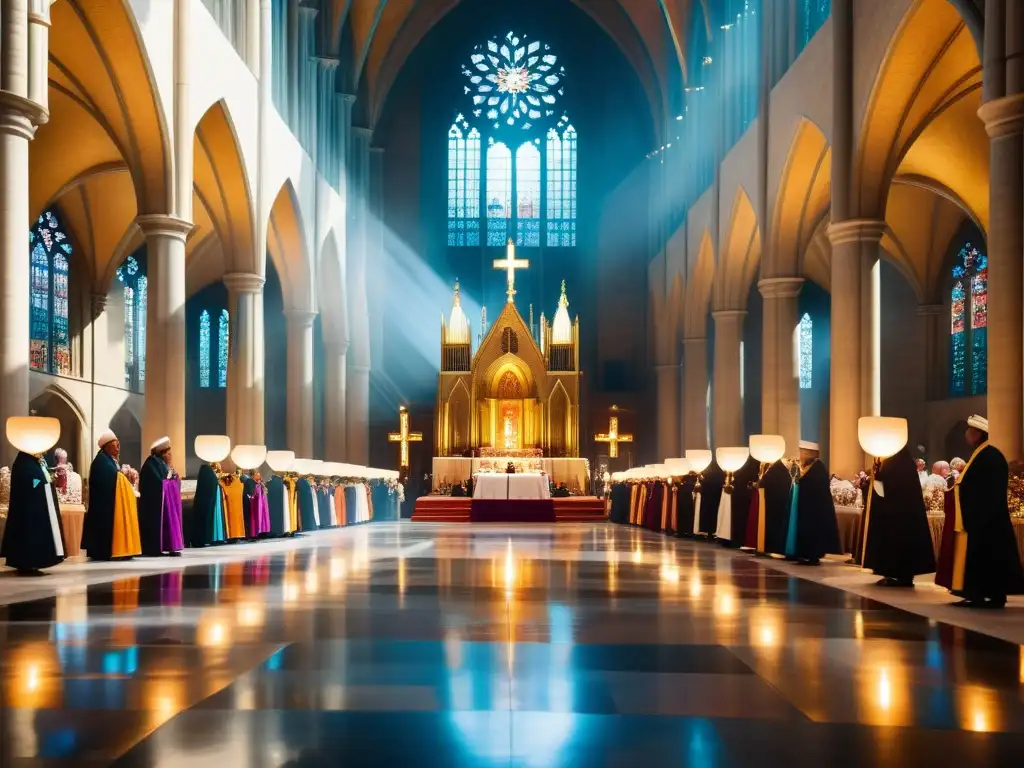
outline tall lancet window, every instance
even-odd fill
[[[541,158],[539,149],[531,141],[521,145],[517,151],[516,155],[517,245],[529,247],[540,247],[541,185]]]
[[[952,271],[950,361],[950,392],[952,396],[978,395],[987,392],[987,257],[968,241],[958,253]]]
[[[809,314],[805,312],[797,327],[798,353],[798,373],[800,389],[811,389],[813,384],[813,321]]]
[[[72,246],[55,213],[52,209],[40,216],[29,232],[30,262],[30,365],[32,369],[63,375],[71,375],[71,359],[69,317],[69,257],[72,252]]]
[[[205,308],[200,315],[199,350],[199,386],[202,388],[210,388],[210,374],[211,352],[210,345],[211,337],[210,314]]]
[[[229,347],[229,314],[227,309],[216,310],[212,313],[205,308],[200,315],[199,340],[199,388],[226,388],[227,378]],[[216,323],[216,337],[213,328],[214,319]]]
[[[572,125],[563,126],[564,120],[557,127],[550,130],[547,136],[547,232],[546,243],[548,247],[570,247],[576,245],[577,142],[577,133]]]
[[[145,380],[146,330],[146,316],[148,304],[148,280],[141,265],[135,256],[129,256],[116,272],[117,279],[122,285],[124,308],[124,352],[125,386],[128,390],[140,391]]]
[[[505,244],[509,235],[509,221],[511,217],[512,187],[512,158],[510,150],[504,143],[499,142],[490,144],[487,154],[487,185],[486,189],[487,205],[487,245],[492,246],[501,246]]]
[[[480,246],[480,199],[481,139],[477,128],[469,128],[468,124],[460,114],[449,130],[448,163],[448,246]]]
[[[229,348],[229,315],[227,309],[223,309],[220,314],[218,332],[218,378],[217,376],[218,387],[225,388],[227,384],[227,375]]]

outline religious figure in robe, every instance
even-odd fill
[[[359,513],[358,490],[361,486],[349,484],[344,487],[344,493],[346,513],[345,524],[350,525],[359,522]]]
[[[864,525],[868,530],[861,532],[865,537],[863,566],[883,577],[877,585],[889,587],[912,587],[914,576],[935,571],[935,556],[920,481],[915,463],[908,449],[904,449],[883,462],[874,479],[866,506]]]
[[[65,543],[57,493],[42,457],[19,451],[12,466],[9,508],[0,549],[0,557],[4,558],[8,567],[16,569],[20,575],[33,576],[42,575],[41,569],[57,565],[65,559]]]
[[[337,525],[344,526],[347,524],[347,509],[344,484],[340,478],[336,478],[336,482],[333,485],[333,495]]]
[[[296,514],[295,479],[287,475],[281,476],[276,474],[268,480],[267,491],[267,499],[269,511],[269,532],[272,537],[281,537],[293,535],[296,529],[294,520]]]
[[[320,528],[329,528],[337,526],[333,516],[333,505],[332,500],[333,494],[330,492],[328,480],[322,479],[316,485],[316,495],[318,512],[319,516]]]
[[[315,531],[320,528],[320,519],[314,479],[310,476],[300,476],[296,482],[296,492],[299,516],[299,530],[304,533]]]
[[[139,523],[142,552],[146,557],[158,557],[163,555],[180,556],[184,545],[182,522],[182,507],[180,478],[171,465],[172,460],[170,439],[165,436],[153,443],[150,453],[140,471]]]
[[[714,459],[702,474],[699,509],[696,513],[694,534],[713,535],[717,528],[718,516],[718,509],[725,481],[725,474]]]
[[[692,537],[694,529],[694,490],[696,485],[697,477],[695,473],[689,473],[682,478],[675,498],[676,508],[675,515],[676,525],[675,536],[680,537]]]
[[[217,465],[204,464],[199,469],[193,505],[193,517],[190,546],[195,547],[203,547],[225,542],[227,538],[227,529],[226,518],[227,508],[226,499],[218,475],[221,468]]]
[[[1009,470],[1007,462],[1002,453],[988,442],[988,420],[979,416],[971,416],[965,436],[973,451],[954,488],[955,522],[954,554],[952,572],[952,591],[964,597],[956,606],[971,608],[1004,608],[1008,595],[1024,593],[1024,575],[1008,508],[1007,493]]]
[[[224,475],[220,482],[226,504],[226,511],[227,539],[232,541],[243,540],[247,537],[246,524],[246,514],[244,494],[244,485],[240,473],[236,472]]]
[[[719,523],[716,537],[724,546],[738,548],[743,544],[749,512],[749,505],[752,492],[752,485],[757,485],[760,463],[750,455],[743,466],[733,474],[732,490],[726,503],[727,494],[723,492],[719,507]]]
[[[119,469],[119,442],[113,431],[107,430],[98,439],[98,452],[92,463],[89,478],[89,503],[84,522],[81,546],[91,560],[108,560],[129,558],[142,554],[136,496],[131,483]]]
[[[245,514],[245,525],[247,539],[254,540],[262,537],[270,533],[270,516],[266,488],[259,473],[253,472],[242,476],[243,490],[243,507]]]
[[[789,469],[781,459],[771,465],[760,478],[756,495],[756,507],[751,503],[744,539],[744,547],[754,550],[758,554],[784,554],[788,531],[792,480]]]
[[[841,543],[835,508],[830,486],[830,475],[823,462],[816,458],[812,458],[805,462],[799,474],[794,480],[791,493],[790,516],[785,555],[806,565],[819,565],[821,557],[827,554],[841,554]]]
[[[609,520],[614,523],[620,524],[624,524],[628,523],[629,510],[629,499],[630,487],[628,483],[622,482],[616,482],[612,484],[610,495]]]

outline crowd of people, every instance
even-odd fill
[[[973,451],[968,461],[936,462],[934,476],[941,479],[943,510],[946,516],[939,556],[935,556],[922,485],[937,482],[920,476],[921,468],[907,448],[880,462],[863,479],[864,502],[852,562],[879,575],[879,587],[912,588],[916,576],[936,572],[935,582],[962,599],[956,605],[967,608],[1003,608],[1008,595],[1024,593],[1024,575],[1007,505],[1008,465],[1002,453],[988,442],[988,421],[972,415],[965,435]],[[842,551],[829,473],[820,458],[808,456],[801,460],[763,465],[751,457],[736,473],[725,473],[714,461],[702,472],[669,479],[661,477],[631,478],[612,485],[609,516],[613,522],[635,525],[665,534],[714,542],[761,556],[781,557],[804,565],[819,565],[823,556],[849,554]]]

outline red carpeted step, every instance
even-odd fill
[[[417,499],[412,520],[416,522],[469,522],[472,499],[465,497],[428,496]],[[571,497],[553,499],[556,521],[561,522],[596,522],[606,519],[606,512],[604,502],[596,497]]]

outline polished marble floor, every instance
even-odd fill
[[[52,581],[34,580],[32,598],[0,607],[0,766],[183,766],[190,768],[365,766],[858,766],[1019,765],[1024,751],[1024,652],[1020,646],[891,607],[871,599],[770,568],[764,562],[702,543],[680,541],[611,525],[500,527],[427,525],[402,523],[327,532],[294,542],[206,551],[175,561],[155,562],[143,576],[109,570],[104,581],[81,582],[86,566],[58,570]]]

